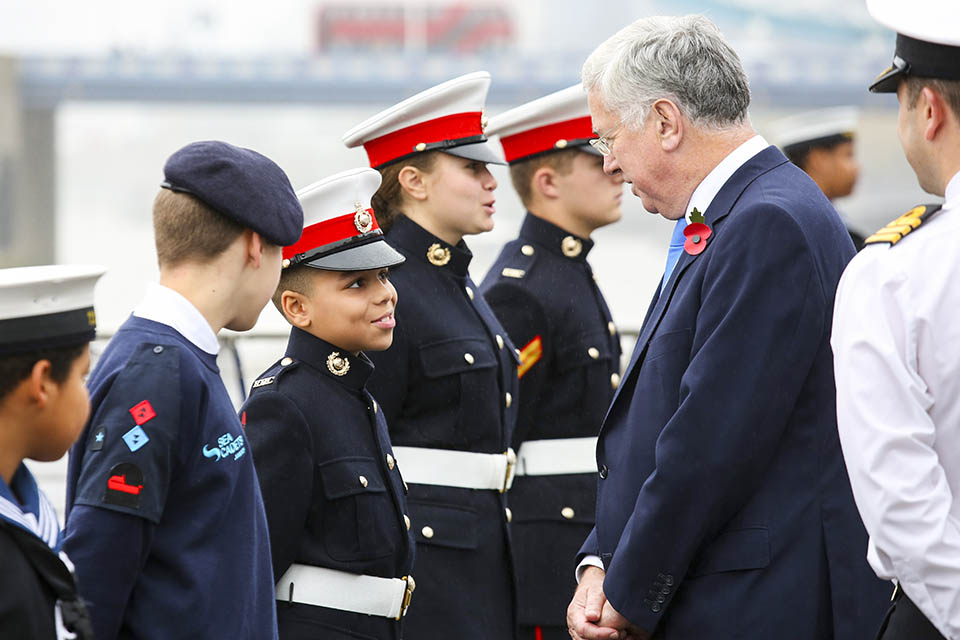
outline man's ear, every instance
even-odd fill
[[[557,184],[557,173],[552,167],[544,165],[536,170],[531,179],[531,184],[535,193],[549,200],[551,200],[559,198],[559,192]]]
[[[33,406],[38,409],[44,409],[50,401],[51,394],[54,392],[54,387],[58,386],[51,376],[52,370],[52,365],[50,361],[44,359],[36,362],[31,370],[29,377],[24,380],[21,384],[26,386],[22,389],[25,392],[27,401]]]
[[[246,228],[243,232],[244,243],[246,250],[246,256],[249,263],[257,270],[261,265],[264,250],[268,247],[265,240],[256,232]]]
[[[401,169],[397,177],[398,180],[404,193],[416,200],[422,201],[427,199],[427,190],[423,172],[415,167],[408,165]]]
[[[299,328],[304,329],[308,328],[311,324],[310,311],[310,301],[307,297],[300,293],[289,290],[285,290],[281,295],[281,306],[284,315],[290,323]]]
[[[939,93],[926,85],[921,91],[920,101],[917,107],[923,110],[923,116],[925,124],[924,135],[926,140],[931,141],[935,138],[938,132],[948,118],[948,107],[942,96]]]
[[[684,125],[679,108],[671,101],[667,99],[659,99],[652,104],[650,117],[654,121],[647,126],[653,126],[657,137],[664,151],[672,151],[679,147],[684,131]]]

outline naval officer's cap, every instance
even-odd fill
[[[283,269],[303,265],[319,269],[338,271],[358,271],[392,266],[403,262],[405,258],[386,243],[370,203],[381,183],[380,173],[370,168],[357,168],[338,173],[305,187],[296,193],[304,210],[304,229],[297,242],[283,249]]]
[[[491,136],[498,135],[507,162],[512,164],[537,156],[566,149],[576,149],[595,155],[600,155],[588,142],[597,136],[593,133],[586,94],[582,85],[578,84],[527,103],[491,118],[486,133]]]
[[[375,115],[346,132],[341,139],[348,148],[363,146],[368,156],[370,166],[378,169],[427,151],[436,150],[467,159],[496,164],[504,164],[502,157],[487,143],[484,115],[485,103],[491,80],[489,72],[479,71],[455,78],[419,93]]]
[[[807,148],[830,146],[842,142],[854,140],[859,114],[858,108],[851,106],[840,106],[800,113],[772,122],[769,128],[771,141],[788,154]]]
[[[192,143],[176,151],[165,163],[163,188],[188,194],[198,199],[215,211],[242,226],[258,233],[275,245],[286,246],[296,242],[302,229],[303,217],[301,206],[285,172],[270,159],[254,151],[219,141],[201,141]]]
[[[95,339],[96,319],[93,305],[95,284],[106,270],[100,266],[46,265],[0,269],[0,356],[82,345]]]
[[[867,0],[867,8],[872,17],[885,26],[897,32],[895,54],[891,66],[879,75],[870,86],[870,91],[877,93],[887,93],[896,92],[901,78],[907,76],[960,81],[960,3],[955,0],[916,0],[910,3],[899,0]]]

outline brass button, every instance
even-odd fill
[[[395,467],[396,464],[395,459],[390,453],[386,454],[386,461],[388,468],[388,469],[392,471]]]
[[[517,359],[522,359],[521,351],[517,348],[515,348],[515,352]]]
[[[569,258],[575,258],[581,254],[582,250],[582,244],[580,240],[572,236],[568,235],[561,240],[561,250],[564,255]]]
[[[422,152],[422,151],[426,150],[427,146],[425,142],[420,142],[415,146],[415,150],[418,152]]]
[[[435,533],[431,526],[424,526],[421,531],[424,538],[431,539]]]
[[[598,349],[594,347],[590,347],[588,350],[588,355],[593,359],[598,359],[600,355],[600,353]]]
[[[614,390],[619,386],[621,379],[620,375],[615,372],[611,374],[610,379],[611,386]]]
[[[512,395],[510,392],[506,392],[505,395],[505,404],[506,408],[510,408],[512,404]]]
[[[288,259],[283,259],[282,264],[282,268],[286,269],[290,267],[291,263],[292,262]]]
[[[501,335],[497,334],[495,337],[497,344],[499,349],[503,349],[505,344],[503,339]]]
[[[521,251],[523,255],[530,256],[534,255],[535,251],[534,247],[528,244],[522,246]]]
[[[506,508],[505,509],[505,515],[507,523],[513,522],[512,521],[512,510],[508,507]]]
[[[608,322],[608,330],[611,336],[615,336],[617,329],[615,324],[613,321],[609,321],[611,322]]]
[[[428,261],[435,266],[442,267],[449,263],[451,258],[451,254],[448,248],[444,247],[438,243],[434,243],[428,248],[427,255]]]
[[[475,360],[474,356],[473,355],[469,353],[465,353],[463,357],[465,361],[469,364],[474,364]]]
[[[469,287],[465,287],[465,290],[470,300],[474,300],[474,291]]]
[[[361,475],[359,477],[359,481],[361,485],[362,486],[366,488],[369,484],[367,479],[365,476]]]
[[[555,142],[555,148],[560,149],[565,149],[568,145],[568,141],[565,139],[560,139]]]
[[[412,523],[408,515],[404,514],[403,517],[406,528],[408,531],[411,529]]]
[[[570,507],[564,507],[561,511],[561,515],[566,519],[573,519],[575,515],[574,509]]]
[[[285,357],[280,361],[280,365],[286,367],[284,366],[288,366],[293,363],[293,359],[289,357]]]

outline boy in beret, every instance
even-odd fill
[[[266,156],[221,142],[195,142],[174,153],[164,166],[165,180],[154,202],[153,217],[160,278],[107,346],[88,381],[93,415],[71,452],[67,488],[66,548],[75,562],[80,591],[88,602],[97,638],[222,638],[259,640],[277,637],[268,535],[261,496],[242,427],[219,375],[217,333],[224,328],[243,331],[252,328],[279,280],[282,247],[296,241],[302,228],[302,209],[284,172]]]
[[[280,640],[308,639],[353,640],[357,638],[400,640],[401,621],[412,594],[414,543],[406,510],[405,487],[391,445],[383,413],[365,386],[374,366],[362,351],[387,349],[392,344],[397,293],[388,278],[388,268],[405,260],[385,242],[369,203],[381,180],[379,172],[365,168],[342,172],[299,191],[307,225],[298,244],[284,249],[284,270],[272,301],[293,327],[284,357],[254,382],[251,394],[241,411],[262,490],[270,530]]]
[[[59,459],[76,439],[89,413],[89,401],[83,381],[90,364],[89,342],[95,337],[95,316],[93,310],[93,287],[104,270],[94,267],[47,266],[0,269],[0,568],[0,638],[28,638],[38,640],[76,639],[93,640],[92,631],[85,607],[77,592],[70,562],[61,549],[60,527],[53,507],[22,460],[50,461]]]

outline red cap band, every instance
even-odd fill
[[[419,143],[430,144],[446,140],[454,140],[482,135],[482,112],[468,112],[449,115],[419,123],[384,135],[364,143],[371,167],[375,168],[393,160],[416,152]]]
[[[568,141],[595,138],[592,128],[591,116],[585,116],[532,129],[501,138],[501,144],[503,148],[506,161],[511,162],[539,153],[565,147],[557,147],[556,143],[560,140]]]
[[[356,212],[323,221],[304,228],[300,239],[293,245],[283,248],[282,255],[283,259],[289,259],[296,255],[320,248],[326,245],[354,237],[360,237],[379,228],[373,209],[368,208],[364,211],[371,217],[371,224],[366,232],[360,230],[356,220],[358,213]]]

